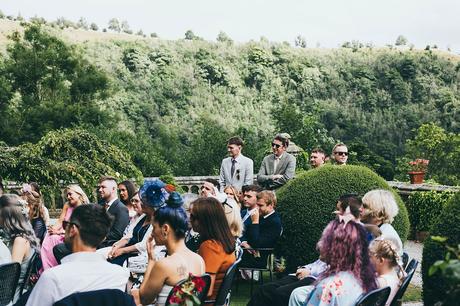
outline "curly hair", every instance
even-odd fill
[[[328,269],[322,276],[319,281],[332,275],[344,271],[348,271],[352,273],[361,285],[366,293],[377,288],[375,274],[375,270],[370,260],[368,248],[369,246],[366,231],[362,225],[351,221],[346,224],[334,219],[325,228],[319,241],[317,246],[320,253],[321,259],[329,265]]]

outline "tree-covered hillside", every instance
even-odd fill
[[[114,144],[131,155],[133,161],[146,177],[169,172],[178,175],[208,175],[217,173],[222,158],[226,154],[225,141],[230,135],[240,134],[246,141],[245,154],[254,159],[256,170],[274,133],[280,131],[289,133],[295,143],[308,150],[318,145],[328,150],[339,140],[349,144],[352,152],[351,162],[367,164],[389,180],[393,178],[398,158],[407,155],[406,141],[415,137],[417,129],[424,123],[433,123],[456,136],[460,133],[459,56],[434,50],[415,50],[395,48],[371,48],[352,45],[337,49],[307,49],[264,40],[237,45],[228,39],[210,42],[195,38],[173,41],[154,39],[122,40],[93,39],[75,44],[64,32],[44,26],[29,25],[23,34],[14,34],[8,41],[7,51],[0,57],[0,114],[2,118],[0,136],[8,145],[17,145],[27,141],[35,142],[49,131],[65,127],[81,127]]]

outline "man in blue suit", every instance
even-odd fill
[[[224,159],[221,164],[219,181],[222,192],[226,186],[233,186],[240,191],[244,185],[249,185],[253,184],[253,173],[254,175],[253,166],[253,160],[245,156],[241,153],[243,145],[243,140],[239,137],[233,137],[228,140],[227,145],[227,149],[230,156]]]
[[[244,237],[245,229],[252,223],[251,216],[257,209],[257,194],[262,191],[261,187],[257,185],[249,185],[243,187],[243,201],[244,209],[241,210],[241,216],[244,226],[243,233]]]

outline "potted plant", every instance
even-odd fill
[[[425,173],[426,173],[429,162],[429,160],[425,159],[415,159],[414,161],[410,161],[409,163],[410,167],[410,171],[408,173],[410,177],[410,180],[411,184],[422,184],[424,179]]]

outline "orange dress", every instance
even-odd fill
[[[226,272],[231,265],[236,261],[235,253],[233,251],[229,254],[225,253],[222,245],[218,242],[214,240],[206,240],[200,245],[198,253],[203,258],[205,263],[206,273],[213,275],[216,275],[216,278],[212,295],[210,299],[215,299],[219,290],[224,277]]]

